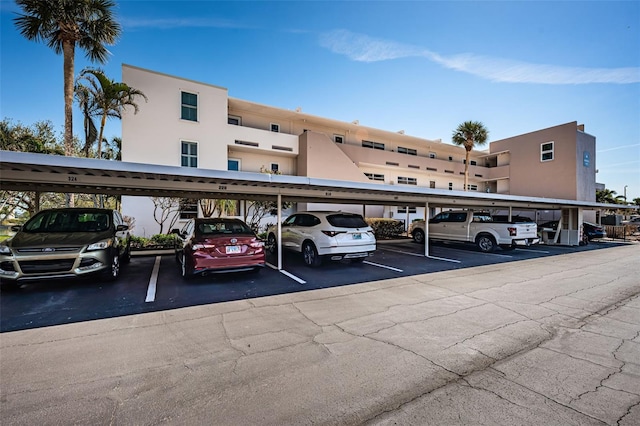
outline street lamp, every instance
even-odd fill
[[[627,202],[627,198],[626,193],[628,185],[625,185],[624,188],[624,197],[625,203]]]

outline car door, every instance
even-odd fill
[[[447,239],[446,232],[446,228],[447,222],[449,218],[449,212],[442,212],[429,220],[429,237],[435,239]]]
[[[290,249],[296,249],[297,245],[297,232],[295,229],[296,225],[296,221],[300,219],[298,214],[294,214],[286,219],[282,224],[281,231],[282,243],[282,247]]]

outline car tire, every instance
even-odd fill
[[[425,235],[424,231],[420,230],[422,229],[417,229],[412,232],[412,234],[413,240],[417,243],[424,243]]]
[[[267,242],[267,250],[269,254],[273,255],[277,254],[277,243],[275,235],[271,233],[271,234],[268,235]]]
[[[480,234],[476,239],[476,244],[479,249],[484,253],[490,253],[494,252],[496,247],[496,243],[492,236],[487,234]]]
[[[109,267],[105,273],[105,280],[111,282],[116,281],[120,274],[120,258],[117,250],[113,250],[111,254],[111,259]]]
[[[304,262],[307,266],[313,267],[317,267],[321,265],[322,261],[321,257],[318,253],[316,248],[314,244],[308,241],[303,244],[302,249],[303,258]]]
[[[184,280],[189,280],[193,278],[194,277],[193,270],[188,264],[188,262],[185,254],[183,252],[181,259],[181,275]]]

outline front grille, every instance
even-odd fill
[[[61,259],[55,260],[51,260],[29,261],[25,261],[19,262],[20,267],[23,273],[27,274],[40,273],[44,273],[61,272],[70,271],[74,263],[74,259]]]
[[[25,248],[17,249],[17,252],[22,253],[43,253],[41,252],[50,253],[58,253],[65,252],[63,253],[75,252],[79,252],[82,247],[64,247],[48,248],[39,247],[35,248]]]

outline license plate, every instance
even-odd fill
[[[236,254],[241,252],[241,250],[240,246],[226,246],[226,254]]]
[[[357,240],[361,240],[362,238],[362,237],[361,233],[356,233],[352,234],[352,239]]]

